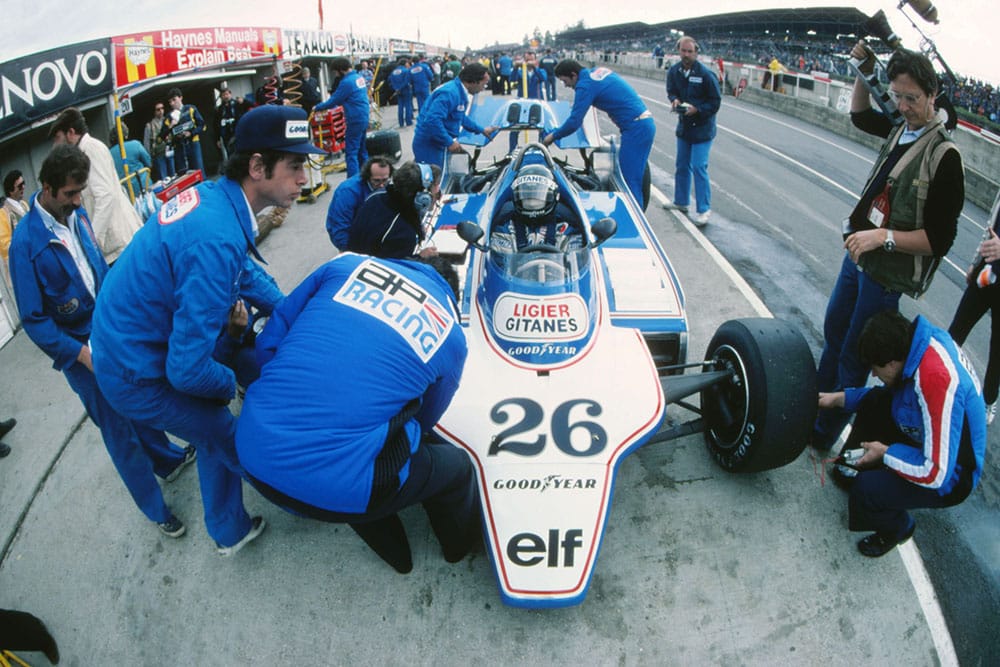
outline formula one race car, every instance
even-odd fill
[[[504,603],[525,607],[562,607],[584,600],[600,546],[618,464],[637,447],[703,430],[710,453],[728,471],[759,471],[783,465],[797,458],[805,446],[816,411],[815,368],[808,344],[797,330],[776,319],[726,321],[716,332],[701,363],[686,364],[688,328],[681,285],[639,205],[625,184],[617,164],[615,143],[601,140],[592,115],[581,131],[556,144],[563,149],[579,149],[582,166],[554,157],[543,143],[528,143],[486,166],[480,166],[481,152],[452,155],[445,170],[442,199],[432,216],[434,246],[457,264],[463,281],[459,304],[470,351],[460,387],[437,429],[442,437],[466,450],[478,468],[487,546]],[[506,217],[519,177],[539,168],[553,176],[563,210],[557,232],[564,237],[526,244],[510,237]],[[568,103],[487,99],[470,109],[482,126],[497,125],[509,131],[552,130],[570,112]],[[666,409],[674,403],[696,414],[692,420],[662,431]],[[700,408],[684,400],[700,393]],[[463,136],[462,141],[487,143],[482,137]]]

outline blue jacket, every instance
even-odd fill
[[[382,260],[346,253],[318,268],[280,304],[256,342],[262,376],[249,388],[237,427],[236,440],[240,461],[251,475],[293,498],[330,511],[364,513],[371,495],[375,460],[385,444],[389,423],[413,398],[420,401],[419,411],[404,425],[412,454],[419,446],[421,433],[431,429],[446,409],[457,388],[468,349],[447,283],[430,267],[419,262]],[[408,478],[408,461],[399,473],[400,486]]]
[[[586,113],[591,106],[606,112],[621,132],[625,132],[647,108],[633,88],[619,76],[606,67],[580,70],[574,93],[574,100],[570,115],[562,125],[551,132],[556,140],[570,135],[580,128]]]
[[[912,344],[903,368],[900,384],[893,387],[892,416],[898,427],[921,446],[916,447],[901,443],[890,443],[883,460],[886,466],[911,483],[937,490],[939,495],[947,495],[959,480],[959,450],[964,427],[968,427],[974,458],[974,470],[969,471],[973,489],[982,473],[986,442],[985,407],[976,374],[966,365],[966,359],[947,332],[931,325],[923,316],[918,315]],[[845,389],[845,410],[855,411],[861,399],[871,388]]]
[[[125,158],[123,163],[121,155],[121,150],[117,144],[110,147],[110,153],[112,157],[120,180],[125,178],[124,164],[128,165],[129,173],[134,195],[138,194],[152,183],[148,171],[144,172],[142,179],[138,178],[138,172],[143,168],[152,168],[152,158],[139,140],[127,140],[125,144]]]
[[[393,69],[389,77],[389,84],[393,90],[399,93],[401,92],[405,95],[411,91],[411,78],[409,68],[403,65],[400,65]]]
[[[372,192],[368,183],[362,179],[361,174],[357,174],[343,181],[336,189],[329,206],[326,221],[326,228],[332,244],[340,250],[345,250],[348,245],[348,237],[351,224],[357,212],[365,200]]]
[[[419,93],[429,93],[431,84],[434,76],[433,71],[427,62],[419,62],[412,65],[409,70],[414,92]]]
[[[482,134],[484,128],[467,115],[470,96],[459,78],[436,88],[425,102],[418,117],[413,142],[445,149],[457,138],[461,127],[470,132]]]
[[[367,126],[370,110],[367,84],[364,78],[356,71],[350,71],[342,77],[332,95],[326,100],[315,106],[314,110],[320,111],[334,108],[343,105],[345,117],[348,122],[362,122]]]
[[[383,258],[402,259],[411,258],[415,255],[421,239],[416,228],[401,215],[387,188],[374,193],[365,200],[359,209],[349,229],[347,249],[352,252]],[[411,211],[411,216],[417,216],[415,212]]]
[[[64,370],[75,362],[82,347],[90,336],[95,303],[68,249],[46,226],[36,207],[36,194],[31,200],[29,210],[14,231],[9,252],[10,269],[16,301],[24,329],[33,342],[52,359],[54,368]],[[86,212],[82,207],[76,210],[78,234],[84,252],[94,273],[95,291],[99,291],[109,269],[98,246]]]
[[[542,69],[537,67],[529,69],[527,76],[527,82],[528,94],[526,97],[530,99],[542,99],[542,90],[548,78],[546,72]],[[522,89],[523,76],[519,67],[515,72],[513,80],[513,84],[517,91],[518,97],[525,97]]]
[[[680,62],[674,64],[668,71],[666,79],[666,89],[668,98],[671,102],[676,99],[694,106],[698,109],[698,113],[691,116],[679,114],[675,135],[691,143],[701,143],[713,139],[716,135],[716,116],[721,104],[720,88],[715,74],[701,62],[696,61],[692,66],[689,76],[685,77]]]
[[[186,131],[191,133],[188,142],[199,142],[201,133],[205,128],[205,121],[196,106],[188,104],[183,104],[180,110],[179,119],[175,124],[171,117],[172,111],[167,111],[160,133],[160,137],[176,144],[187,143],[179,137],[175,141],[174,136],[179,135]]]
[[[228,320],[228,311],[242,293],[259,307],[262,301],[277,300],[280,290],[265,282],[262,269],[248,265],[248,250],[260,259],[255,248],[252,215],[239,183],[226,178],[185,190],[168,202],[137,232],[105,282],[97,304],[91,341],[97,372],[114,374],[131,382],[166,380],[179,392],[209,399],[229,400],[235,393],[235,378],[231,370],[212,358],[217,338]]]
[[[513,72],[513,61],[511,57],[507,55],[502,55],[498,60],[498,70],[501,75],[508,76]]]

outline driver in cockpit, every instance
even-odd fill
[[[531,252],[533,247],[544,246],[563,252],[581,249],[584,244],[577,216],[570,207],[559,201],[559,189],[550,169],[544,165],[536,164],[522,167],[515,178],[512,187],[512,199],[502,205],[494,217],[490,239],[491,250],[504,253]]]

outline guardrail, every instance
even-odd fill
[[[740,100],[769,108],[819,126],[876,149],[880,147],[882,140],[857,130],[850,121],[849,110],[853,85],[819,73],[784,72],[779,75],[777,92],[773,89],[774,78],[766,68],[752,64],[724,62],[723,86],[726,93],[738,93]],[[961,119],[952,136],[961,151],[966,174],[966,198],[982,208],[989,210],[1000,188],[1000,135]],[[590,52],[577,55],[589,66],[607,66],[621,73],[653,79],[665,79],[665,70],[677,60],[676,56],[664,58],[663,69],[657,69],[655,58],[648,54],[622,53],[606,58],[604,53]],[[705,64],[718,71],[716,61],[703,57]]]

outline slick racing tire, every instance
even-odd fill
[[[817,411],[816,371],[810,348],[801,333],[787,322],[767,317],[727,321],[718,328],[708,347],[706,358],[713,370],[730,370],[730,377],[702,391],[701,402],[706,444],[713,458],[724,468],[733,472],[754,472],[772,469],[789,463],[800,455],[808,441]]]
[[[365,144],[369,156],[383,155],[394,165],[400,158],[402,154],[400,137],[398,131],[394,130],[378,130],[380,131],[370,132],[366,135]]]

